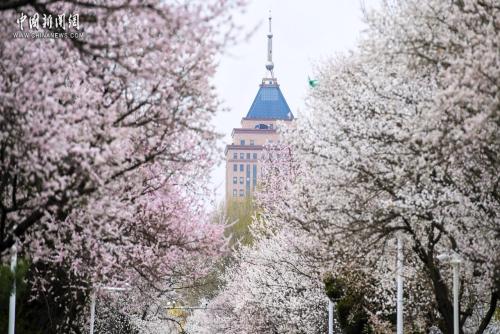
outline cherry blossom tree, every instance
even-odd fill
[[[314,247],[317,243],[286,229],[277,232],[256,234],[254,245],[240,248],[235,256],[239,260],[227,268],[223,276],[224,285],[217,296],[207,304],[206,309],[196,310],[188,320],[186,331],[190,333],[314,333],[325,331],[327,319],[325,315],[327,300],[323,290],[319,271],[309,252],[314,253]]]
[[[68,290],[108,284],[114,285],[147,286],[155,291],[167,291],[184,285],[189,279],[203,275],[224,244],[221,227],[202,220],[204,209],[200,199],[206,192],[204,183],[215,158],[217,134],[207,125],[219,106],[210,78],[215,72],[215,57],[233,36],[230,12],[242,3],[222,0],[206,1],[7,1],[0,5],[0,225],[0,253],[4,261],[15,243],[21,255],[31,260],[38,273],[37,277],[40,289],[52,289],[54,268],[66,268],[72,277],[67,283]],[[20,17],[55,17],[66,14],[66,26],[39,26],[35,32],[50,33],[79,32],[79,38],[16,38],[14,34],[20,31]],[[79,15],[79,27],[68,28],[68,15]]]
[[[284,175],[292,178],[296,172],[296,166],[293,162],[290,149],[280,145],[270,145],[263,155],[263,172],[266,176],[265,186],[268,191],[256,193],[255,204],[258,214],[254,215],[250,230],[253,242],[235,245],[229,264],[221,271],[221,282],[217,296],[201,303],[201,308],[194,311],[187,321],[186,332],[191,333],[316,333],[325,331],[327,322],[326,311],[328,301],[322,281],[323,265],[326,261],[321,244],[316,236],[291,225],[270,209],[274,194],[287,191],[289,183],[281,182]]]
[[[293,177],[287,177],[288,170],[280,166],[264,186],[268,216],[316,236],[323,253],[329,255],[323,264],[335,277],[348,278],[348,284],[367,292],[367,309],[372,315],[372,324],[380,331],[391,331],[390,315],[394,313],[395,238],[405,239],[405,297],[411,306],[406,309],[407,330],[425,331],[436,324],[445,334],[453,331],[450,265],[437,260],[437,254],[454,252],[462,257],[460,326],[463,333],[483,333],[490,323],[499,299],[500,240],[499,235],[499,164],[497,154],[500,142],[498,137],[499,83],[500,60],[498,43],[499,9],[493,1],[408,1],[384,2],[381,9],[367,14],[369,29],[355,53],[326,62],[318,71],[319,85],[312,90],[308,103],[312,115],[299,118],[296,127],[284,133],[285,140],[290,146],[296,166]]]

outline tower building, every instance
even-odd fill
[[[270,15],[269,22],[267,61],[265,67],[268,73],[267,77],[263,78],[256,96],[246,116],[241,119],[241,128],[234,128],[232,132],[232,143],[226,146],[225,152],[226,160],[226,200],[240,200],[251,195],[257,186],[261,173],[261,166],[260,162],[265,145],[269,144],[278,143],[280,139],[277,131],[278,121],[283,125],[293,121],[294,117],[280,89],[277,79],[274,75],[274,64],[272,58],[272,40],[273,36],[271,27],[272,19]]]

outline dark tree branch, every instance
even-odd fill
[[[495,312],[497,307],[498,299],[500,298],[500,294],[496,291],[497,292],[493,292],[491,296],[489,308],[487,312],[483,318],[479,327],[477,331],[476,330],[476,334],[482,334],[485,330],[489,324]]]
[[[24,6],[32,4],[35,1],[31,0],[14,0],[10,1],[1,1],[0,4],[0,11],[9,10],[20,8]]]

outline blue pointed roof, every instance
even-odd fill
[[[277,83],[276,79],[264,79],[254,100],[246,116],[246,119],[269,119],[290,120],[294,118],[294,117]]]

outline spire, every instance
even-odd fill
[[[269,31],[267,35],[268,39],[268,51],[267,56],[266,69],[270,72],[271,76],[271,78],[274,78],[274,72],[273,74],[274,65],[272,59],[272,38],[273,36],[271,27],[272,19],[271,15],[271,11],[269,11]]]

